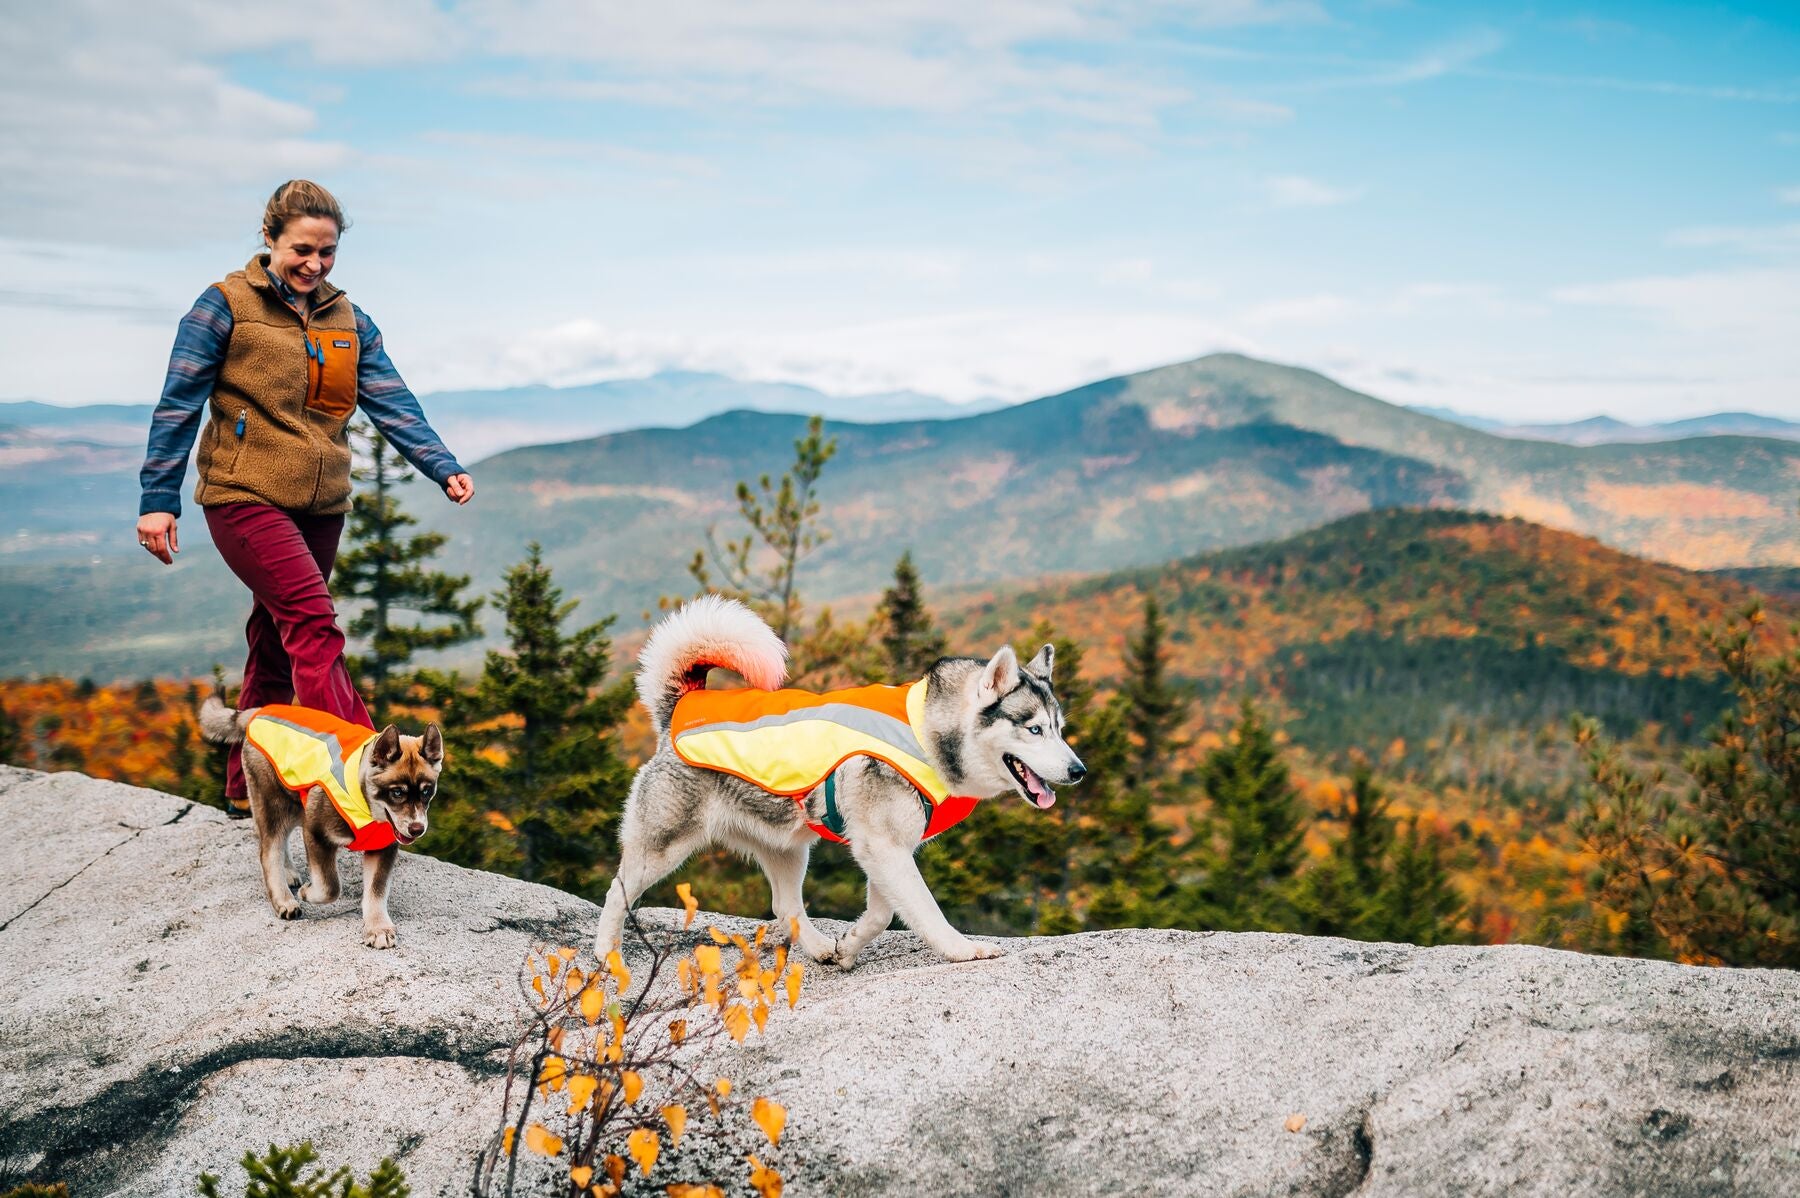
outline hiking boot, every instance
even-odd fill
[[[226,797],[226,812],[229,818],[235,820],[247,819],[251,817],[252,812],[248,797]]]

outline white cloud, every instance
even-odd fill
[[[1779,202],[1785,205],[1800,205],[1800,184],[1778,188],[1776,195]]]
[[[419,389],[511,386],[529,382],[569,385],[676,369],[712,371],[749,379],[798,382],[840,394],[912,389],[961,401],[991,396],[1021,400],[1077,386],[1107,376],[1183,360],[1218,349],[1257,350],[1255,344],[1203,318],[1165,311],[1071,310],[1049,312],[994,309],[875,321],[852,325],[766,330],[747,329],[693,334],[616,327],[585,318],[510,337],[464,338],[425,355],[413,383]]]
[[[250,238],[272,179],[330,171],[349,158],[343,143],[319,134],[314,114],[305,107],[244,87],[171,45],[189,33],[189,21],[159,15],[172,29],[139,38],[140,22],[153,25],[137,7],[72,3],[34,6],[9,17],[0,33],[0,230],[11,236],[102,242],[187,237],[239,225]]]
[[[1278,208],[1321,207],[1338,205],[1355,201],[1363,195],[1362,188],[1340,188],[1300,175],[1271,176],[1262,181],[1268,201]]]
[[[1667,241],[1672,246],[1701,249],[1727,249],[1765,258],[1782,257],[1800,253],[1800,223],[1770,226],[1719,226],[1682,229],[1668,234]]]

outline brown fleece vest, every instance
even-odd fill
[[[322,282],[309,320],[303,321],[271,284],[260,255],[216,285],[230,305],[233,322],[228,348],[211,396],[210,415],[197,455],[196,502],[204,507],[253,502],[313,514],[340,514],[350,509],[351,452],[345,427],[356,406],[359,347],[353,307],[342,291]]]

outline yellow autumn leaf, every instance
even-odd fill
[[[759,1034],[764,1033],[769,1012],[769,1007],[767,1003],[759,999],[752,1007],[752,1016]]]
[[[627,1168],[625,1160],[617,1154],[608,1154],[603,1160],[603,1165],[606,1170],[610,1183],[615,1189],[622,1187],[626,1174]]]
[[[516,831],[515,825],[502,812],[491,810],[485,813],[485,819],[490,825],[503,832],[512,833]]]
[[[541,1001],[545,999],[545,990],[542,977],[534,974],[532,981],[532,987],[539,996]]]
[[[685,882],[677,885],[676,892],[685,910],[684,929],[691,925],[698,908],[698,900],[693,896],[690,884]]]
[[[721,956],[718,947],[711,945],[700,945],[695,950],[695,961],[702,975],[718,975],[721,970]]]
[[[707,929],[709,935],[715,944],[723,946],[729,942],[729,937],[723,932],[715,926],[709,926]]]
[[[562,958],[565,962],[573,961],[579,954],[579,950],[572,947],[565,946],[557,949],[556,954]]]
[[[733,1004],[724,1009],[721,1015],[722,1020],[733,1040],[741,1043],[747,1034],[750,1018],[746,1009],[739,1005]]]
[[[690,992],[695,989],[695,976],[689,961],[684,958],[677,962],[678,979],[684,992]]]
[[[755,999],[760,992],[760,981],[754,977],[741,977],[738,984],[738,992],[741,997],[747,1000]]]
[[[565,1031],[564,1027],[559,1026],[549,1030],[545,1035],[546,1045],[555,1053],[561,1053]]]
[[[660,1152],[660,1139],[657,1133],[647,1128],[642,1128],[632,1131],[627,1139],[627,1149],[631,1157],[639,1166],[643,1175],[648,1175],[655,1164]]]
[[[539,1082],[553,1091],[560,1089],[564,1083],[567,1073],[567,1062],[559,1056],[552,1055],[546,1058],[539,1076]]]
[[[1284,1125],[1286,1130],[1291,1133],[1296,1133],[1303,1129],[1307,1121],[1307,1117],[1300,1113],[1293,1113],[1287,1119]]]
[[[579,1189],[587,1186],[593,1175],[593,1170],[591,1166],[575,1166],[570,1169],[570,1178],[575,1187]]]
[[[765,941],[768,929],[766,925],[759,925],[755,933],[754,942],[755,947],[760,950]]]
[[[714,1088],[721,1098],[729,1098],[732,1090],[732,1083],[728,1078],[720,1077],[715,1083]]]
[[[569,1078],[567,1085],[570,1112],[579,1112],[587,1108],[598,1085],[598,1079],[592,1075],[578,1074]]]
[[[546,963],[552,981],[556,979],[564,963],[562,959],[559,955],[551,955],[547,958]]]
[[[565,991],[572,996],[580,992],[586,980],[585,976],[580,969],[571,966],[564,977]]]
[[[687,1114],[685,1106],[680,1104],[671,1104],[661,1108],[661,1113],[670,1132],[672,1148],[678,1146],[680,1139],[684,1133]]]
[[[624,1099],[627,1104],[635,1104],[642,1092],[643,1086],[643,1080],[640,1074],[632,1070],[624,1070],[621,1075]]]
[[[784,1106],[765,1097],[758,1096],[752,1104],[752,1118],[763,1131],[773,1145],[778,1145],[780,1137],[785,1126],[787,1114]]]
[[[791,1009],[796,1005],[801,989],[803,973],[803,967],[796,962],[790,969],[785,980],[785,987],[790,1007]]]
[[[513,1151],[516,1129],[511,1127],[504,1128],[502,1139],[502,1154],[510,1157]]]
[[[773,972],[778,975],[784,970],[788,956],[788,949],[786,945],[781,945],[776,948],[774,956]]]
[[[780,1174],[762,1164],[754,1155],[746,1157],[752,1168],[749,1183],[762,1198],[781,1198],[783,1183]]]
[[[614,949],[609,952],[606,959],[606,967],[613,977],[620,993],[630,988],[631,973],[625,965],[618,950]]]
[[[687,1025],[685,1019],[676,1019],[671,1021],[669,1027],[671,1043],[678,1046],[684,1042],[687,1030]]]
[[[798,917],[790,917],[789,926],[789,942],[792,943],[800,939],[800,928]]]
[[[540,1124],[534,1123],[527,1128],[525,1138],[527,1149],[540,1155],[549,1156],[559,1155],[563,1148],[563,1140],[552,1134]]]
[[[725,1191],[716,1185],[707,1184],[672,1183],[665,1187],[665,1193],[671,1198],[725,1198]]]
[[[601,990],[590,983],[583,991],[580,1000],[580,1010],[587,1023],[591,1026],[596,1024],[604,1008],[604,996]]]

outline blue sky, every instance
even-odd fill
[[[250,5],[194,0],[132,6],[73,0],[10,15],[0,39],[0,395],[69,402],[154,399],[176,319],[203,287],[250,256],[262,199],[284,177],[310,175],[336,190],[354,219],[334,278],[383,325],[394,358],[417,390],[593,381],[680,366],[857,391],[912,388],[957,398],[1025,398],[1225,348],[1310,366],[1385,398],[1521,419],[1664,418],[1732,408],[1800,415],[1800,6],[1419,4],[1318,0],[1042,0],[628,4],[557,0]]]

